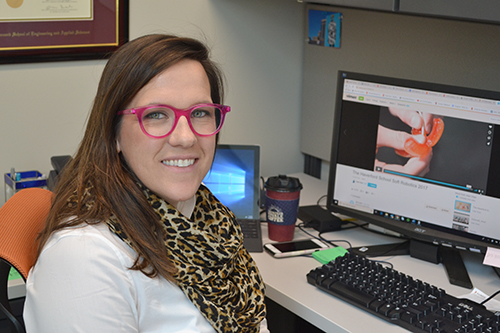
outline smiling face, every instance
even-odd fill
[[[117,137],[117,149],[123,156],[129,166],[144,185],[153,192],[175,206],[180,201],[190,199],[196,192],[203,179],[211,167],[216,147],[216,136],[200,137],[193,133],[185,117],[180,118],[176,127],[169,136],[159,139],[149,137],[142,132],[136,115],[123,115]],[[155,104],[163,104],[182,109],[201,103],[212,103],[210,85],[205,70],[199,62],[192,60],[183,60],[162,72],[141,89],[126,108],[131,108]]]

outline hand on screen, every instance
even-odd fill
[[[424,126],[426,135],[430,132],[432,128],[432,122],[434,117],[432,114],[410,110],[407,110],[389,107],[389,112],[394,116],[399,118],[406,124],[412,128],[416,129],[420,129]]]
[[[383,170],[389,170],[406,174],[411,175],[418,176],[422,177],[430,171],[429,165],[432,158],[432,151],[424,157],[415,157],[409,158],[405,165],[387,164],[378,160],[375,160],[375,168],[379,167]]]
[[[417,176],[423,176],[429,172],[429,166],[432,156],[432,148],[428,153],[422,156],[410,157],[405,165],[387,164],[379,160],[375,160],[375,166],[380,168]],[[405,142],[412,137],[417,141],[425,139],[422,135],[415,135],[402,131],[392,130],[379,125],[377,139],[377,149],[380,147],[387,147],[394,148],[398,154],[405,151]],[[398,109],[389,107],[389,111],[393,116],[397,117],[412,128],[418,130],[423,128],[425,133],[429,133],[432,125],[433,115],[426,113],[420,113],[416,111]]]

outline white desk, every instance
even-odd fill
[[[269,298],[319,328],[327,332],[407,332],[398,326],[388,323],[383,320],[322,291],[306,282],[306,274],[312,269],[322,265],[314,259],[307,257],[298,257],[277,259],[266,253],[252,253],[266,284],[266,293]],[[458,296],[468,294],[471,290],[449,284],[444,267],[441,264],[437,265],[406,256],[376,258],[389,261],[394,265],[394,269],[444,289],[451,295]],[[481,264],[482,257],[468,252],[463,252],[463,257],[474,286],[489,295],[500,289],[500,280],[490,267]],[[333,240],[345,239],[349,240],[353,247],[396,242],[394,238],[376,234],[358,228],[354,229],[323,234],[326,239]],[[298,177],[303,185],[300,201],[301,205],[314,205],[320,197],[326,194],[327,183],[304,174],[295,174],[288,176]],[[307,238],[306,234],[297,229],[294,238]],[[264,243],[269,242],[267,235],[267,225],[263,224]],[[336,242],[340,246],[345,245],[340,242]]]

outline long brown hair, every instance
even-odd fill
[[[211,97],[214,103],[222,104],[223,94],[222,75],[218,68],[209,58],[209,51],[204,44],[194,39],[160,34],[142,36],[129,42],[112,55],[104,69],[88,121],[84,137],[71,163],[64,169],[55,191],[55,198],[44,229],[40,235],[38,255],[51,235],[57,230],[78,225],[100,223],[114,215],[120,223],[124,232],[138,253],[138,257],[131,269],[139,270],[151,278],[160,275],[171,281],[175,269],[169,258],[163,242],[164,231],[158,222],[158,217],[147,202],[145,196],[137,185],[138,180],[117,151],[116,137],[121,117],[116,116],[117,111],[124,109],[137,93],[153,78],[171,66],[184,59],[190,59],[200,62],[204,68],[209,80],[211,89]],[[76,204],[68,204],[76,198]]]

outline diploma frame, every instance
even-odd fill
[[[81,7],[85,7],[85,17],[81,18],[76,17],[67,19],[56,15],[64,16],[65,14],[57,13],[51,16],[41,17],[30,19],[2,18],[0,12],[0,64],[59,61],[101,59],[106,59],[116,50],[129,40],[129,0],[73,0],[75,4],[81,3]],[[61,1],[60,7],[54,9],[62,8],[67,2]],[[47,7],[43,7],[44,14]],[[20,0],[16,3],[24,3]]]

